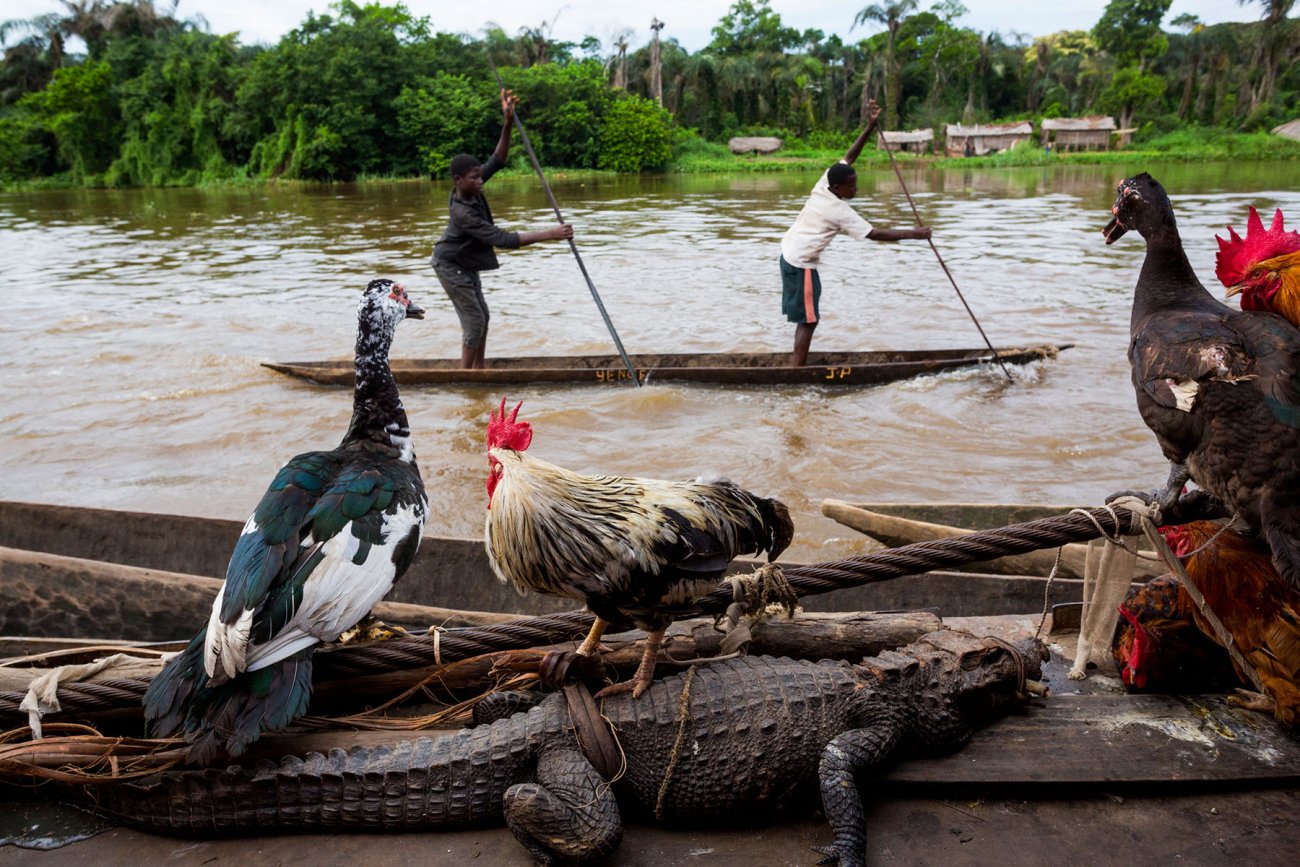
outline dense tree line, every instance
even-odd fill
[[[441,32],[403,7],[339,1],[268,47],[247,46],[147,1],[60,0],[60,12],[0,24],[0,181],[54,176],[80,183],[159,184],[259,178],[347,179],[359,176],[440,174],[455,152],[490,152],[501,123],[491,65],[520,96],[534,145],[547,165],[632,171],[665,168],[679,150],[739,133],[772,133],[838,148],[860,122],[868,95],[884,104],[888,129],[966,122],[1106,113],[1151,135],[1185,127],[1262,130],[1300,115],[1300,23],[1288,16],[1296,0],[1240,0],[1262,15],[1257,23],[1206,26],[1190,14],[1164,21],[1173,0],[1112,0],[1093,29],[1038,36],[978,32],[959,24],[966,11],[958,0],[940,0],[925,10],[917,0],[870,4],[845,21],[850,38],[787,27],[766,0],[737,0],[713,29],[711,44],[692,54],[654,28],[650,44],[634,48],[628,31],[605,46],[592,36],[574,44],[553,39],[548,22],[511,35],[493,26],[478,38]]]

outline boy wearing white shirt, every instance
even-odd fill
[[[880,109],[873,98],[868,103],[868,124],[851,146],[843,159],[831,167],[816,184],[807,202],[782,240],[780,265],[783,287],[782,308],[789,321],[797,323],[791,366],[802,366],[806,363],[813,333],[819,320],[820,279],[817,269],[821,253],[835,236],[842,232],[857,240],[892,241],[930,238],[931,230],[927,227],[900,230],[875,228],[847,204],[857,194],[857,176],[852,164],[860,154],[879,117]]]

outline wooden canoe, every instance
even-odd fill
[[[675,382],[739,385],[872,385],[993,362],[995,358],[1012,365],[1052,358],[1074,344],[1046,344],[1021,348],[936,350],[836,352],[811,352],[807,367],[790,368],[789,353],[738,353],[642,354],[629,356],[642,383]],[[490,357],[484,370],[463,370],[458,359],[392,359],[390,365],[396,381],[401,385],[614,384],[630,381],[631,376],[618,355]],[[264,363],[264,367],[321,384],[352,385],[355,379],[352,359]]]
[[[138,588],[162,572],[165,579],[213,593],[216,585],[182,581],[183,577],[221,579],[244,522],[235,520],[6,501],[0,501],[0,634],[77,638],[119,637],[158,640],[186,637],[192,624],[168,611],[166,594],[96,591],[94,583],[119,581]],[[534,615],[571,610],[572,601],[535,594],[520,595],[494,577],[481,539],[440,536],[427,531],[413,564],[385,601],[474,612]],[[807,598],[803,604],[810,611],[938,609],[946,616],[970,616],[1042,610],[1045,581],[1041,576],[934,571],[917,578],[874,583]],[[81,586],[89,599],[39,592],[40,580],[23,578],[41,572]],[[1053,604],[1076,602],[1082,598],[1082,581],[1058,578],[1050,590]],[[752,571],[754,561],[737,560],[734,571]],[[131,568],[106,570],[105,564]],[[22,552],[35,552],[43,556],[32,558]]]
[[[833,499],[825,499],[821,507],[823,515],[872,538],[888,548],[944,538],[1021,522],[1067,514],[1073,506],[1036,506],[993,504],[852,504]],[[1048,576],[1056,560],[1056,550],[1039,550],[1024,554],[971,564],[958,571],[973,570],[995,574]],[[1062,553],[1057,577],[1083,578],[1087,545],[1067,544]],[[1140,582],[1167,572],[1162,563],[1138,559],[1135,568]]]

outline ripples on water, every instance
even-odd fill
[[[288,456],[337,444],[350,415],[350,394],[290,380],[259,367],[262,360],[340,357],[351,353],[357,293],[372,276],[396,276],[430,314],[399,329],[393,356],[455,356],[460,328],[427,260],[445,221],[446,189],[414,182],[351,187],[49,192],[0,195],[5,321],[0,363],[0,496],[6,498],[243,518]],[[791,504],[800,531],[793,557],[818,560],[857,550],[861,544],[818,512],[821,499],[1096,502],[1113,489],[1163,482],[1165,465],[1135,410],[1125,357],[1130,299],[1144,249],[1135,235],[1107,249],[1101,239],[1117,177],[1143,167],[911,172],[906,179],[941,251],[995,344],[1075,342],[1057,361],[1014,369],[1010,386],[996,369],[969,370],[863,390],[675,386],[518,389],[536,431],[534,452],[575,469],[676,478],[717,471]],[[786,351],[793,332],[779,311],[778,243],[816,177],[783,175],[599,180],[555,186],[593,278],[629,351]],[[979,337],[924,244],[858,244],[841,237],[823,257],[823,318],[814,349],[931,348],[980,345]],[[503,256],[503,269],[484,278],[493,313],[490,355],[608,352],[610,341],[566,246],[548,243]],[[432,503],[431,533],[479,535],[485,507],[483,425],[497,394],[483,389],[409,387],[403,391]],[[1172,193],[1191,263],[1213,292],[1214,232],[1244,223],[1248,203],[1300,217],[1294,164],[1149,166]],[[510,229],[548,224],[549,209],[535,182],[495,180],[489,190],[498,222]],[[911,216],[892,173],[863,172],[858,210],[879,226],[906,226]]]

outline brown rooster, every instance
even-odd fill
[[[530,423],[518,421],[519,404],[507,415],[504,397],[498,414],[492,412],[487,434],[489,469],[485,541],[489,560],[498,577],[520,589],[571,598],[585,603],[597,619],[578,653],[594,654],[607,624],[623,615],[649,634],[645,654],[632,680],[603,689],[597,696],[629,691],[638,697],[650,684],[664,630],[676,614],[689,612],[695,600],[716,588],[733,557],[767,551],[769,562],[779,556],[793,538],[793,525],[786,507],[780,501],[758,497],[723,479],[678,482],[578,474],[527,455],[532,436]]]
[[[1274,568],[1267,545],[1229,529],[1214,538],[1222,527],[1214,522],[1199,521],[1180,526],[1161,529],[1176,555],[1185,559],[1184,568],[1204,597],[1206,603],[1232,635],[1238,651],[1256,671],[1277,721],[1290,727],[1300,722],[1300,595]],[[1212,638],[1215,633],[1194,605],[1186,604],[1201,631]],[[1238,675],[1248,682],[1247,674],[1239,670]]]
[[[1222,691],[1239,684],[1228,656],[1222,647],[1202,632],[1194,617],[1195,605],[1176,576],[1163,575],[1132,591],[1119,609],[1122,618],[1117,624],[1112,644],[1112,655],[1123,682],[1129,691],[1178,694]]]
[[[1252,206],[1249,210],[1246,237],[1239,236],[1232,227],[1228,227],[1229,239],[1216,236],[1219,248],[1216,258],[1216,275],[1227,289],[1227,297],[1241,294],[1241,310],[1265,311],[1279,314],[1296,326],[1300,326],[1300,231],[1285,231],[1282,210],[1276,210],[1271,226],[1266,230],[1256,209]]]

